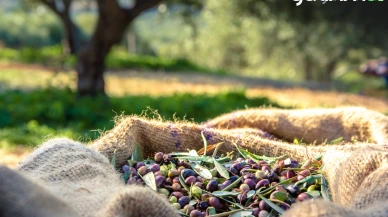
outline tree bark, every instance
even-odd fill
[[[79,50],[81,46],[81,31],[74,23],[71,18],[70,13],[70,9],[72,2],[72,0],[62,0],[62,7],[58,7],[54,0],[39,0],[44,4],[56,14],[60,19],[64,27],[65,31],[65,40],[67,48],[66,46],[65,50],[69,52],[68,53],[72,54],[76,54]]]
[[[66,38],[65,36],[66,44],[67,48],[64,50],[67,50],[69,54],[76,54],[79,50],[81,46],[81,31],[73,22],[70,17],[71,16],[60,16],[62,22],[64,26],[65,32]]]
[[[105,94],[105,89],[104,76],[103,76],[105,69],[105,58],[114,44],[120,41],[121,37],[122,37],[127,26],[125,22],[118,20],[110,25],[105,25],[106,18],[100,18],[98,22],[96,30],[92,38],[87,45],[80,50],[78,56],[78,60],[77,64],[76,69],[78,76],[77,89],[78,87],[78,95],[81,96],[89,95],[92,96],[98,95]]]
[[[124,35],[127,26],[142,12],[158,4],[162,0],[137,0],[135,6],[131,9],[123,9],[118,5],[117,1],[109,0],[97,0],[99,12],[99,16],[96,28],[91,39],[86,46],[82,47],[78,54],[78,60],[76,68],[78,76],[77,87],[79,96],[92,96],[101,94],[105,95],[105,86],[104,79],[105,63],[104,61],[112,46],[120,41]]]
[[[305,79],[306,81],[310,81],[313,80],[312,65],[311,60],[307,57],[306,56],[304,63]]]
[[[329,62],[327,66],[326,76],[325,77],[325,81],[332,81],[333,77],[334,70],[336,65],[336,61],[334,60],[333,60]]]

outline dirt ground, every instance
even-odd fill
[[[126,71],[125,73],[121,72],[110,72],[106,74],[106,81],[107,93],[110,95],[125,95],[129,94],[158,96],[179,93],[200,93],[213,94],[227,90],[245,89],[248,97],[263,96],[267,97],[283,106],[289,106],[297,108],[322,107],[360,106],[383,113],[388,114],[388,99],[381,97],[373,97],[332,91],[330,85],[326,84],[315,84],[309,83],[303,84],[299,84],[256,78],[249,78],[241,76],[221,76],[192,73],[175,73],[153,72]],[[0,82],[4,82],[11,86],[18,87],[26,87],[25,76],[33,70],[36,75],[36,82],[29,79],[27,88],[42,87],[50,78],[54,78],[63,85],[68,85],[74,88],[74,72],[70,72],[59,74],[55,74],[41,67],[29,67],[22,65],[0,65],[0,72],[4,70],[12,70],[13,75],[8,81],[6,76]],[[31,150],[20,147],[12,150],[6,150],[0,149],[0,164],[4,164],[11,167],[15,167],[22,158]],[[39,78],[44,80],[45,81],[38,80]]]

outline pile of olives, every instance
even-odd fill
[[[284,156],[275,158],[256,155],[240,148],[239,155],[243,157],[234,158],[229,152],[227,156],[215,156],[199,155],[193,151],[186,153],[175,153],[167,154],[160,152],[156,153],[154,158],[138,162],[128,161],[128,165],[123,165],[121,177],[126,184],[136,184],[145,185],[150,187],[168,200],[181,216],[202,217],[223,213],[227,216],[279,216],[286,210],[291,208],[293,204],[317,198],[328,198],[327,184],[321,171],[322,163],[320,157],[302,163]]]

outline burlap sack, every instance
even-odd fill
[[[56,210],[64,215],[77,216],[70,212],[75,212],[80,216],[176,216],[174,210],[169,207],[167,201],[148,189],[134,186],[126,187],[119,181],[119,175],[108,163],[115,149],[118,164],[122,164],[133,151],[136,144],[141,144],[144,154],[151,156],[158,151],[168,152],[202,148],[201,131],[209,143],[224,141],[223,151],[234,150],[233,142],[258,153],[270,156],[287,154],[294,159],[303,160],[318,154],[325,154],[324,160],[327,170],[327,178],[334,202],[323,202],[315,201],[298,204],[283,216],[388,216],[388,211],[385,205],[388,195],[388,152],[385,148],[388,136],[388,118],[378,113],[358,108],[341,108],[339,109],[316,109],[292,110],[259,109],[239,111],[221,116],[202,125],[179,122],[165,122],[135,117],[122,118],[114,129],[87,147],[69,140],[52,140],[43,145],[22,162],[17,173],[3,168],[0,171],[0,180],[8,180],[4,183],[0,181],[0,216],[50,216],[50,210]],[[282,138],[292,140],[296,137],[312,144],[308,146],[297,145],[268,139],[260,129]],[[337,145],[318,145],[327,139],[331,140],[343,136],[345,142]],[[11,182],[20,187],[19,191],[6,186]],[[27,196],[23,203],[10,201],[20,201],[21,192]],[[10,175],[18,178],[9,182]],[[34,182],[27,186],[21,182]],[[49,197],[51,204],[45,203]],[[39,186],[37,191],[32,186]],[[45,196],[35,196],[39,193]],[[9,200],[11,196],[16,199]]]

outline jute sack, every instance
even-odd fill
[[[158,151],[168,152],[202,148],[201,131],[210,143],[224,142],[223,151],[233,151],[235,143],[256,153],[271,156],[287,155],[298,160],[303,160],[323,153],[329,184],[334,202],[323,202],[315,201],[298,204],[283,216],[388,216],[388,210],[386,204],[388,196],[388,152],[384,145],[388,137],[388,118],[378,113],[358,108],[340,108],[338,109],[315,109],[293,110],[261,109],[239,111],[221,116],[201,125],[182,122],[167,122],[136,117],[122,118],[115,128],[87,147],[71,140],[59,139],[49,141],[35,151],[22,162],[15,172],[5,168],[0,168],[0,216],[53,216],[49,213],[54,210],[61,216],[130,216],[176,216],[174,210],[170,208],[167,201],[146,188],[132,186],[126,187],[119,181],[119,175],[108,163],[115,149],[118,164],[122,164],[133,151],[136,144],[140,144],[144,154],[151,156]],[[267,139],[261,129],[281,138],[291,140],[296,137],[312,144],[308,146],[299,145]],[[330,145],[321,144],[322,141],[334,139],[343,136],[345,143]]]

